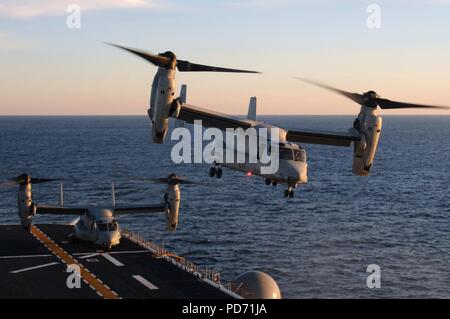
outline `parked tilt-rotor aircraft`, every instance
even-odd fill
[[[68,207],[63,205],[63,195],[61,186],[61,206],[55,206],[42,205],[33,203],[31,185],[33,184],[44,183],[53,181],[53,179],[31,178],[28,174],[23,174],[7,181],[8,184],[19,185],[18,200],[18,212],[21,223],[25,228],[30,228],[32,219],[37,214],[66,215],[75,215],[79,217],[74,224],[74,232],[69,236],[74,240],[91,241],[109,250],[120,242],[121,234],[119,226],[114,216],[125,214],[152,213],[158,213],[165,212],[167,220],[167,229],[175,232],[178,222],[180,199],[180,194],[179,183],[189,183],[190,182],[180,178],[174,174],[169,175],[167,178],[155,179],[156,182],[168,184],[167,189],[162,203],[156,204],[137,205],[129,206],[115,206],[114,190],[112,190],[113,201],[112,206],[106,207],[76,207],[72,206]]]
[[[316,82],[305,80],[310,83],[333,91],[348,98],[361,105],[360,111],[351,128],[346,132],[335,132],[304,129],[279,129],[279,147],[280,163],[278,171],[273,174],[260,174],[261,163],[254,164],[248,163],[232,165],[226,164],[228,167],[264,177],[266,184],[287,183],[287,188],[284,192],[285,197],[293,197],[293,190],[296,186],[307,182],[307,166],[305,150],[295,143],[318,144],[340,146],[347,146],[354,145],[352,170],[354,174],[362,176],[368,175],[373,163],[382,127],[382,119],[378,114],[379,109],[420,108],[445,108],[445,107],[414,104],[393,101],[381,98],[373,91],[369,91],[363,94],[352,93],[340,90]],[[202,120],[203,127],[214,127],[224,130],[228,128],[240,128],[245,129],[252,128],[265,128],[269,129],[275,126],[256,120],[256,112],[250,111],[247,119],[238,119],[228,115],[193,106],[186,103],[184,98],[175,98],[175,71],[190,72],[208,71],[223,72],[258,73],[254,71],[240,70],[201,65],[177,59],[173,52],[167,52],[156,55],[140,50],[114,45],[144,59],[158,67],[151,89],[150,106],[148,113],[153,125],[153,143],[162,143],[167,132],[169,116],[192,124],[196,120]],[[221,163],[216,163],[210,172],[211,176],[222,177]]]

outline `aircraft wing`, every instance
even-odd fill
[[[116,206],[114,209],[114,215],[127,214],[150,213],[156,213],[165,212],[166,206],[165,204],[155,204],[153,205],[144,205],[126,206],[120,207],[122,206]]]
[[[39,214],[63,215],[81,215],[85,214],[88,210],[86,208],[76,207],[54,206],[43,206],[37,205],[36,209],[36,213]]]
[[[225,114],[201,108],[187,104],[182,104],[180,108],[180,112],[177,118],[186,122],[193,124],[195,120],[202,120],[202,125],[205,127],[216,127],[223,130],[227,128],[241,128],[246,129],[252,126],[246,120],[241,120]],[[360,134],[353,130],[346,132],[336,132],[312,130],[287,130],[287,140],[293,142],[342,146],[350,146],[352,142],[359,141],[361,140]]]
[[[197,107],[187,104],[182,104],[180,110],[179,116],[177,118],[184,121],[189,123],[194,124],[194,120],[202,120],[202,127],[216,127],[223,130],[227,128],[234,128],[232,129],[241,128],[246,129],[252,126],[245,121],[233,117],[225,114],[201,108]]]
[[[292,130],[288,129],[286,139],[291,142],[296,142],[310,144],[335,145],[333,146],[350,146],[352,142],[360,141],[361,137],[359,133],[354,130],[350,130],[347,132],[337,132],[314,130]]]

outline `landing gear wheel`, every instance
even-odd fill
[[[274,187],[277,186],[277,182],[275,181],[273,181],[272,184]]]
[[[221,178],[222,176],[222,168],[218,167],[217,166],[216,176],[217,178]]]
[[[265,179],[265,183],[266,185],[270,185],[271,183],[272,182],[268,179]]]
[[[292,198],[294,197],[294,192],[292,189],[289,193],[289,197]]]
[[[209,175],[210,177],[214,177],[216,173],[216,169],[215,167],[211,167],[209,171]]]
[[[286,189],[284,192],[284,196],[286,199],[289,195],[290,191]]]

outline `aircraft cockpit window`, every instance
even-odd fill
[[[106,223],[100,222],[95,223],[97,224],[97,227],[99,231],[108,231],[108,228]]]
[[[293,160],[293,150],[290,148],[284,147],[280,147],[279,150],[279,158],[285,160]]]
[[[301,149],[299,150],[294,150],[294,159],[295,161],[306,162],[306,154],[305,150]]]
[[[114,222],[108,224],[108,230],[111,231],[117,231],[118,226],[117,222],[114,221]]]

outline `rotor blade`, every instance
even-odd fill
[[[156,183],[162,184],[166,184],[167,182],[167,178],[149,178],[147,179],[142,179],[145,181],[150,181]]]
[[[179,177],[178,182],[181,184],[195,184],[195,183],[189,180],[184,179],[180,178]]]
[[[176,176],[173,177],[169,176],[168,180],[175,180],[178,182],[176,183],[185,184],[194,184],[194,182],[190,181],[187,177],[181,176],[174,175]]]
[[[13,178],[7,180],[0,183],[0,188],[10,188],[18,185],[25,182],[25,180],[21,178],[21,176]],[[58,179],[36,178],[31,178],[30,181],[32,184],[36,184],[49,182],[62,180],[63,179]]]
[[[20,184],[25,182],[25,178],[26,179],[28,175],[26,174],[22,174],[16,177],[10,178],[0,183],[0,187],[5,188],[12,187]]]
[[[386,99],[381,98],[377,98],[376,100],[378,104],[381,109],[393,109],[414,108],[424,108],[445,109],[449,109],[449,107],[445,106],[440,106],[426,105],[409,103],[393,101]]]
[[[0,189],[11,188],[17,186],[19,184],[16,180],[11,179],[1,182],[0,183]]]
[[[248,70],[244,70],[236,69],[226,68],[211,66],[204,65],[192,63],[188,61],[178,60],[177,61],[177,67],[180,72],[223,72],[244,73],[256,73],[260,74],[260,72]]]
[[[32,184],[45,183],[47,182],[58,181],[62,179],[45,178],[31,178],[30,180]]]
[[[295,78],[297,79],[308,83],[328,90],[346,97],[363,106],[366,101],[365,97],[362,94],[349,92],[345,91],[326,85],[322,83],[307,79],[301,78]]]
[[[110,43],[105,43],[107,44],[123,50],[127,51],[140,57],[151,63],[156,66],[163,67],[167,66],[170,62],[169,58],[157,55],[141,50],[135,49]]]
[[[144,179],[145,181],[149,181],[160,184],[168,184],[172,183],[183,184],[193,184],[195,183],[186,179],[187,178],[180,177],[176,176],[178,177],[174,177],[168,178],[170,177],[162,178],[152,178]]]

